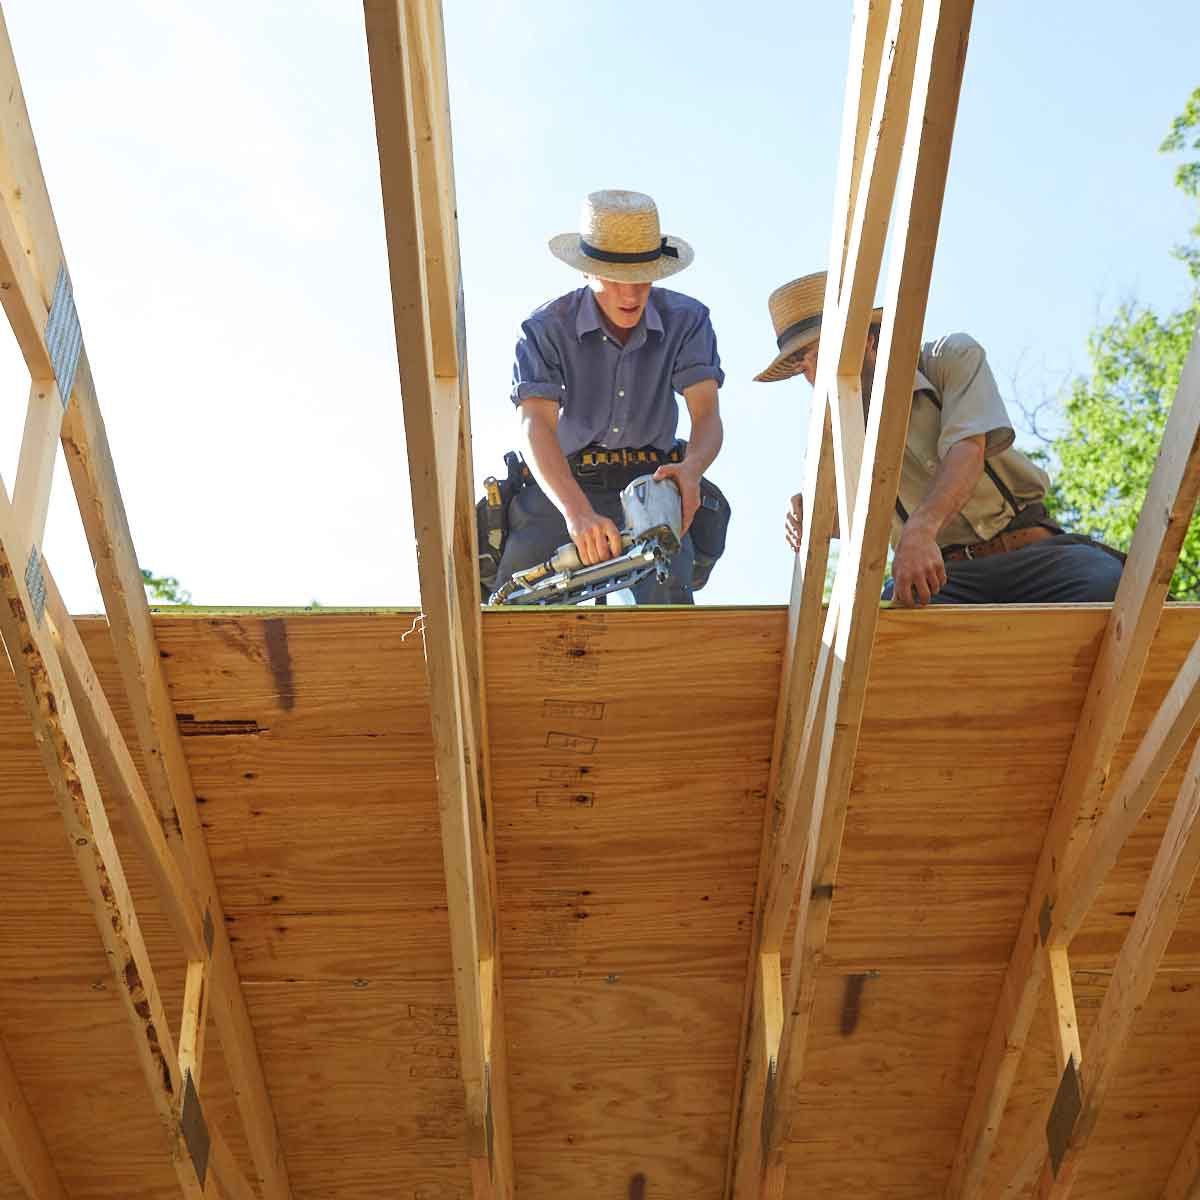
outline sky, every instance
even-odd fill
[[[198,604],[407,606],[419,600],[362,7],[351,0],[113,0],[8,0],[4,8],[64,246],[135,545],[144,566],[179,578]],[[517,431],[508,396],[513,346],[522,318],[581,279],[547,253],[547,239],[575,227],[584,194],[605,186],[647,191],[658,201],[664,231],[690,241],[696,263],[669,284],[709,305],[727,377],[721,396],[727,443],[711,473],[734,505],[728,549],[699,603],[786,603],[791,570],[781,516],[801,480],[809,390],[801,379],[766,386],[750,381],[774,354],[766,297],[780,282],[826,266],[850,22],[850,0],[583,4],[551,0],[445,0],[477,477],[499,470]],[[1169,253],[1195,218],[1172,185],[1173,161],[1156,149],[1200,77],[1200,27],[1193,0],[1161,0],[1137,13],[1110,1],[977,4],[926,323],[927,336],[966,329],[985,345],[1006,398],[1033,405],[1086,368],[1087,332],[1128,298],[1166,309],[1183,303],[1187,276]],[[95,612],[99,600],[66,470],[60,463],[44,550],[70,606]],[[11,492],[29,379],[10,336],[0,329],[0,375],[14,401],[0,424],[0,472]]]

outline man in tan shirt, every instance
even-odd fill
[[[1034,603],[1110,601],[1115,594],[1122,566],[1120,556],[1087,538],[1068,534],[1048,518],[1043,503],[1050,482],[1046,473],[1013,447],[1015,434],[981,345],[960,332],[925,344],[920,352],[892,534],[892,577],[883,595],[906,607],[932,603]],[[770,308],[779,350],[772,364],[755,378],[768,383],[800,374],[815,384],[826,276],[823,271],[785,284],[770,296]],[[870,402],[882,311],[876,310],[865,352],[862,379],[864,407]],[[802,529],[799,495],[794,497],[787,521],[788,542],[797,550]]]

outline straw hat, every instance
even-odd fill
[[[754,377],[756,381],[773,382],[789,378],[801,372],[797,360],[800,352],[819,338],[825,297],[827,272],[821,271],[785,283],[770,295],[768,303],[779,353],[766,369]],[[872,322],[882,321],[883,308],[875,308],[872,314]]]
[[[582,207],[581,232],[560,234],[549,241],[549,248],[555,256],[572,267],[587,274],[621,282],[650,282],[670,276],[684,269],[693,261],[694,253],[690,245],[678,238],[661,235],[657,207],[650,197],[641,193],[618,190],[605,190],[591,193]]]

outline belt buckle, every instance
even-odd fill
[[[963,551],[964,557],[968,560],[974,560],[975,556],[972,546],[968,544],[963,546]]]

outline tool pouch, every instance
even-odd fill
[[[478,502],[476,508],[478,543],[478,558],[482,601],[486,603],[494,590],[500,563],[508,533],[508,510],[511,500],[525,484],[525,473],[519,455],[510,451],[503,456],[508,475],[502,481],[491,475],[484,481],[485,495]]]
[[[694,563],[692,579],[692,590],[697,591],[705,586],[713,568],[725,550],[727,531],[731,516],[731,506],[719,488],[706,477],[700,480],[700,503],[689,530],[694,550]]]

